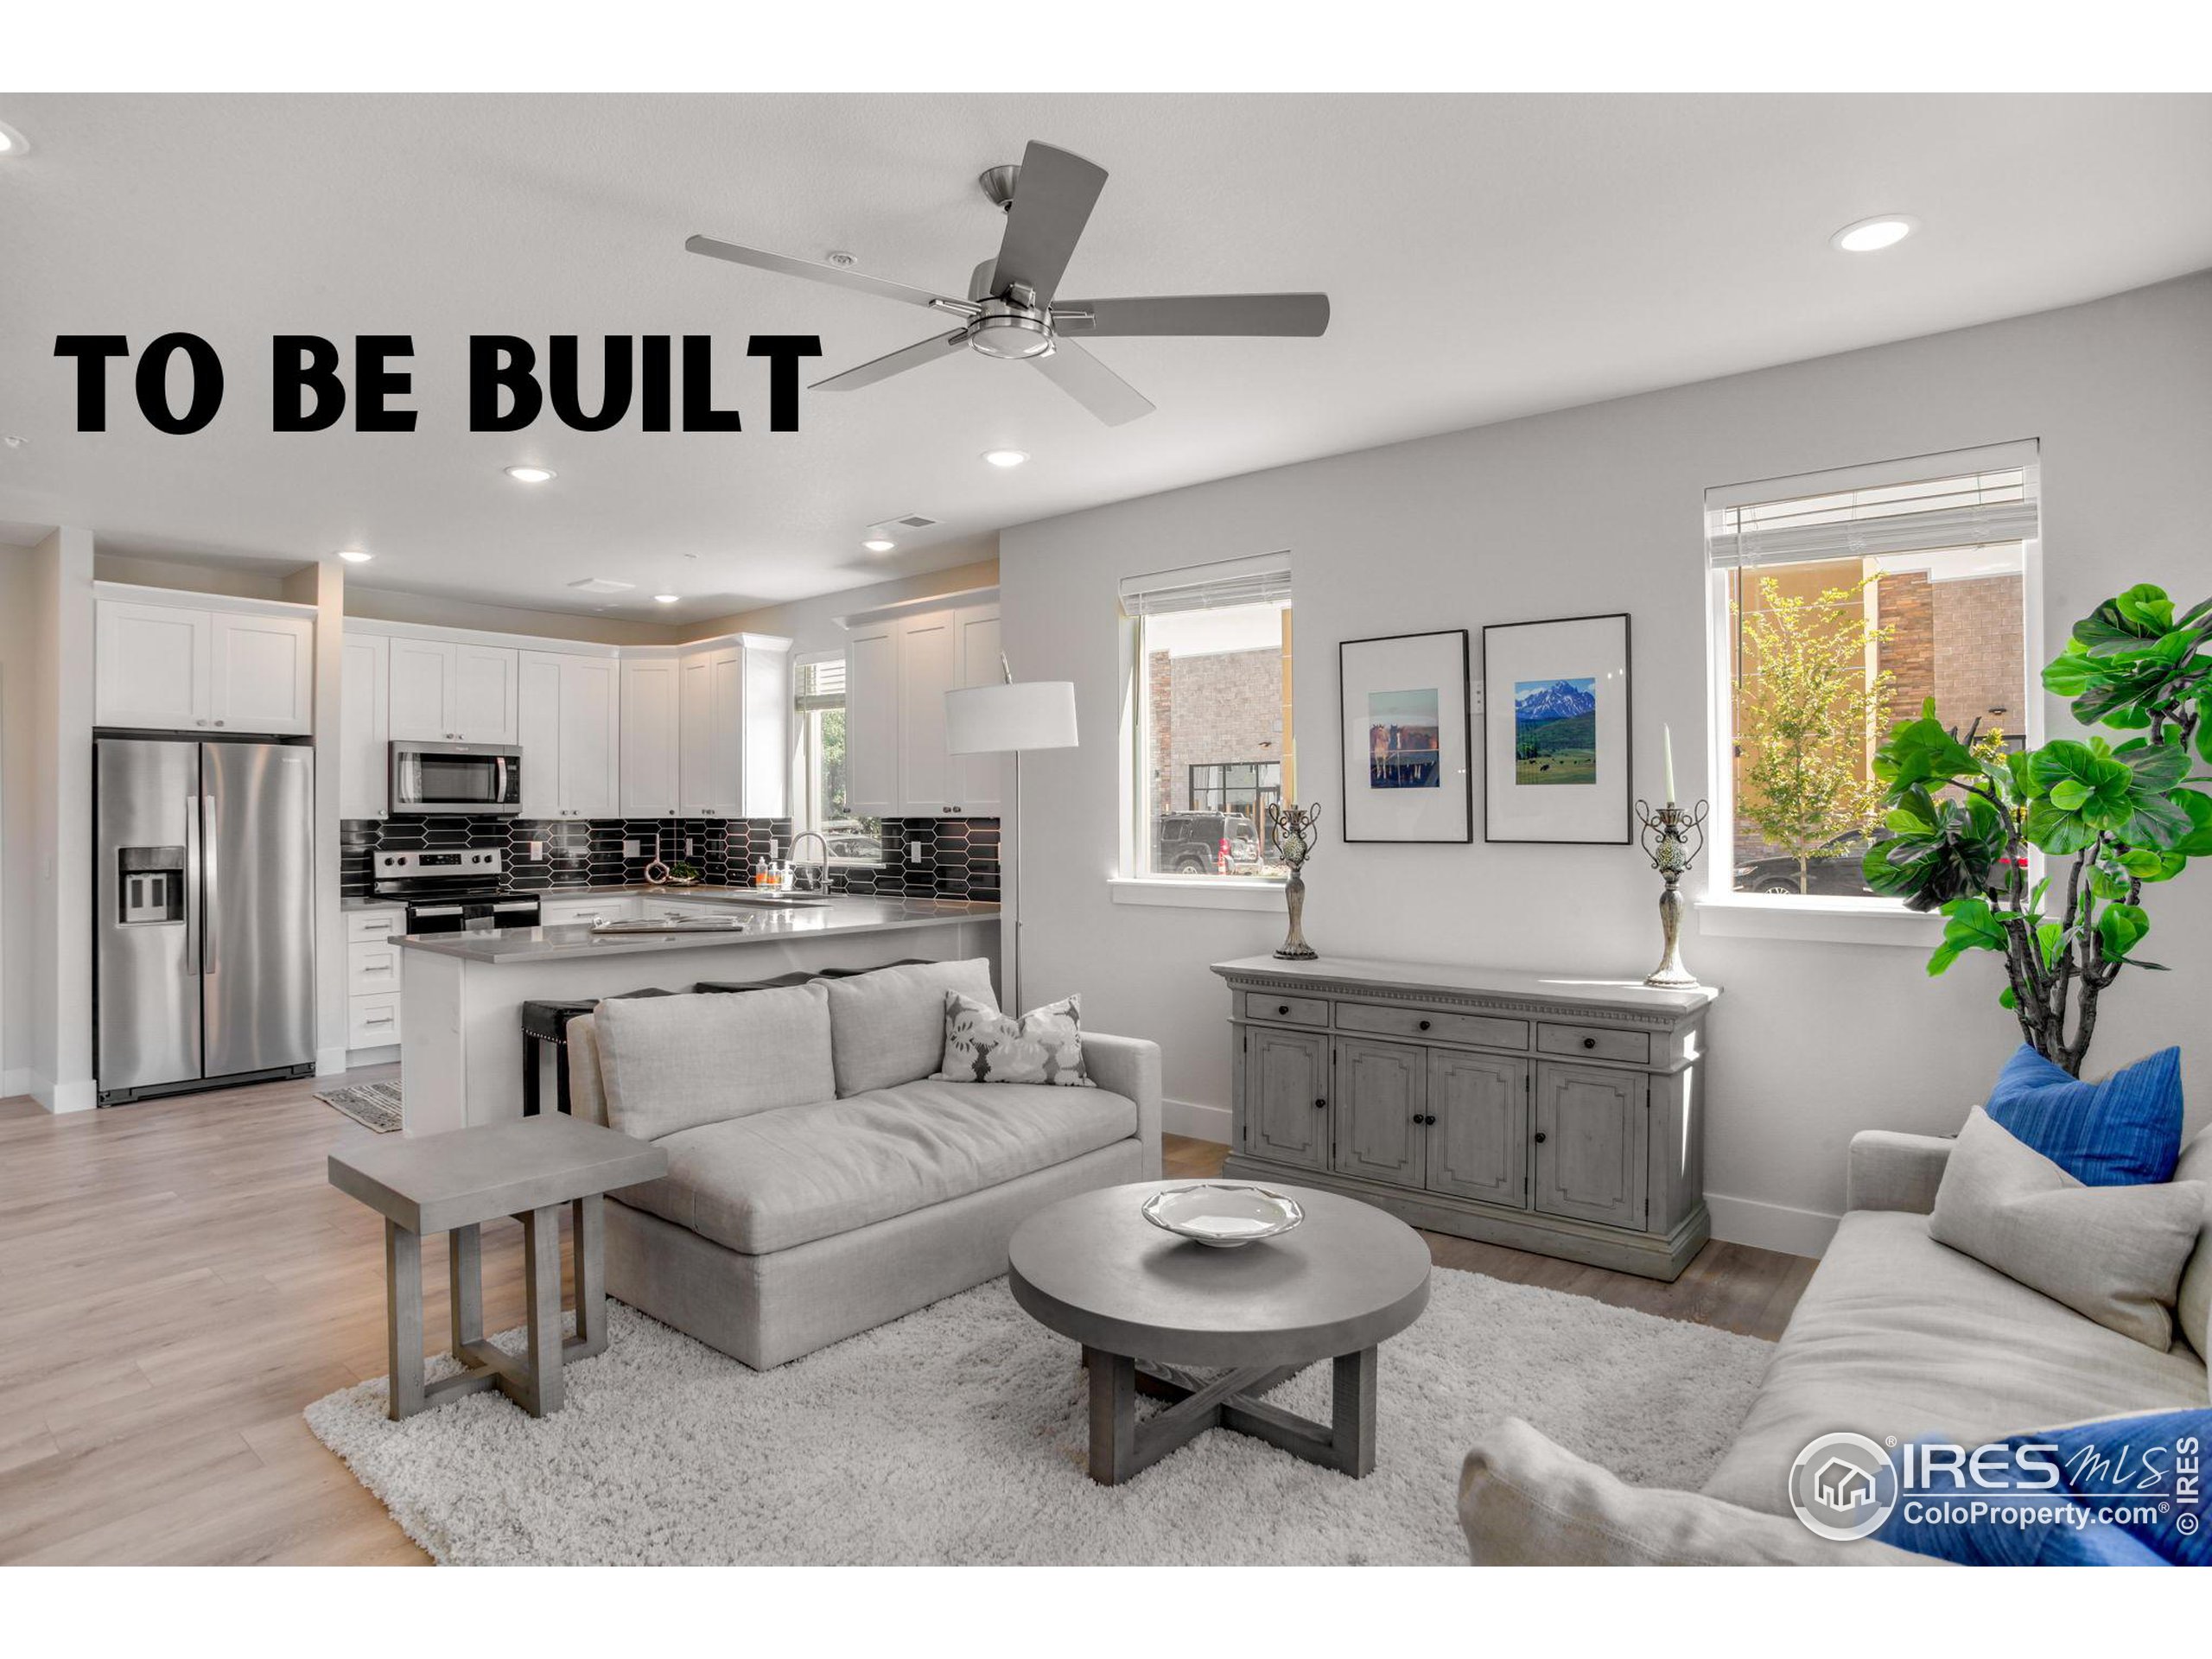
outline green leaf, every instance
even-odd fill
[[[2116,597],[2112,603],[2123,620],[2141,631],[2163,635],[2174,627],[2173,605],[2163,588],[2152,584],[2139,584]]]
[[[2028,810],[2023,832],[2028,841],[2046,852],[2063,855],[2083,850],[2095,842],[2099,831],[2087,824],[2079,815],[2068,813],[2044,800],[2036,802]]]
[[[2088,657],[2085,648],[2077,641],[2069,639],[2062,654],[2045,665],[2041,677],[2044,689],[2053,695],[2070,699],[2076,697],[2107,677],[2101,664]]]
[[[2133,843],[2171,850],[2192,836],[2191,817],[2177,794],[2133,798],[2134,810],[2122,829],[2126,838]]]
[[[2008,1010],[2017,1009],[2018,999],[2012,988],[2008,985],[2000,990],[1999,999],[2000,1007]]]
[[[2066,930],[2057,922],[2044,922],[2035,929],[2039,954],[2046,971],[2055,971],[2058,963],[2060,946]]]
[[[2133,949],[2151,930],[2147,913],[2140,906],[2125,903],[2108,905],[2097,918],[2096,925],[2103,955],[2108,959],[2125,959]]]
[[[2183,859],[2212,857],[2212,797],[2195,790],[2176,789],[2169,798],[2183,810],[2190,821],[2190,830],[2166,849],[2169,854]]]

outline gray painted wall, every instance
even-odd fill
[[[1671,722],[1684,789],[1706,777],[1702,493],[1708,486],[2033,436],[2044,441],[2045,658],[2086,607],[2126,582],[2152,579],[2195,598],[2212,588],[2212,555],[2196,497],[2212,439],[2212,272],[2076,308],[1241,477],[1007,530],[1001,536],[1001,584],[1010,652],[1077,680],[1083,748],[1028,757],[1026,915],[1030,1001],[1082,990],[1088,1024],[1160,1039],[1171,1099],[1224,1106],[1229,1084],[1225,995],[1205,963],[1272,947],[1282,931],[1277,914],[1117,906],[1109,899],[1124,759],[1116,741],[1125,683],[1114,587],[1123,574],[1289,547],[1294,553],[1298,652],[1294,677],[1303,797],[1328,804],[1329,834],[1308,871],[1307,935],[1325,952],[1639,976],[1656,958],[1656,880],[1634,849],[1484,845],[1459,847],[1346,847],[1338,838],[1336,642],[1363,636],[1458,626],[1488,624],[1615,609],[1634,614],[1636,783],[1656,794],[1661,722]],[[1842,1204],[1845,1146],[1860,1127],[1954,1131],[2018,1039],[1989,960],[1929,982],[1920,948],[1708,938],[1693,924],[1685,947],[1693,969],[1728,991],[1713,1014],[1707,1166],[1718,1232],[1728,1239],[1817,1250]],[[2212,870],[2156,897],[2152,956],[2177,971],[2127,976],[2106,997],[2092,1066],[2109,1069],[2166,1042],[2183,1042],[2194,1123],[2212,1103],[2212,1046],[2202,1014],[2212,993]]]

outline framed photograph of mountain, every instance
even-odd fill
[[[1618,844],[1631,841],[1630,618],[1625,613],[1488,626],[1484,629],[1485,841]]]
[[[1469,632],[1465,629],[1344,641],[1339,645],[1342,760],[1344,802],[1340,823],[1344,841],[1419,842],[1471,842],[1471,725]]]

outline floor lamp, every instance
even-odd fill
[[[1020,906],[1023,896],[1020,872],[1020,844],[1023,824],[1021,804],[1021,756],[1027,751],[1073,747],[1078,743],[1072,682],[1013,682],[1009,671],[1007,683],[950,690],[945,694],[948,751],[955,755],[1011,753],[1014,756],[1014,828],[1007,851],[1012,874],[1014,915],[1011,1011],[1017,1014],[1026,1010],[1021,991]]]

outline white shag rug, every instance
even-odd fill
[[[1422,1318],[1381,1350],[1378,1461],[1373,1475],[1355,1481],[1230,1431],[1211,1430],[1120,1488],[1098,1487],[1084,1473],[1087,1395],[1077,1347],[1021,1313],[1001,1279],[769,1372],[757,1372],[622,1305],[611,1305],[609,1351],[569,1369],[566,1407],[537,1421],[493,1391],[390,1422],[383,1379],[329,1395],[306,1408],[306,1421],[435,1559],[448,1564],[1418,1564],[1466,1561],[1454,1509],[1460,1459],[1483,1428],[1510,1414],[1526,1418],[1564,1446],[1639,1484],[1698,1487],[1734,1434],[1772,1350],[1765,1341],[1440,1268]],[[1289,1380],[1268,1398],[1312,1418],[1325,1418],[1329,1368],[1325,1362]]]

